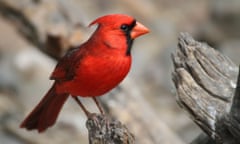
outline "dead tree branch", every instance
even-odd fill
[[[100,115],[92,114],[91,118],[87,121],[86,125],[88,129],[89,133],[89,144],[133,144],[134,142],[134,137],[128,130],[126,126],[121,124],[118,120],[116,120],[104,115]]]
[[[180,106],[188,112],[193,120],[209,137],[202,135],[192,143],[197,144],[209,143],[209,141],[214,141],[215,143],[234,144],[239,143],[239,120],[239,99],[238,101],[239,93],[239,85],[235,91],[238,72],[238,67],[227,57],[223,55],[206,44],[195,41],[189,34],[181,33],[179,39],[179,43],[176,52],[171,56],[174,64],[173,81],[177,90],[177,100]]]

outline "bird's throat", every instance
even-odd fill
[[[131,55],[132,46],[134,41],[135,40],[131,38],[130,35],[131,34],[126,34],[127,46],[126,55],[129,56]]]

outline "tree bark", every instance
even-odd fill
[[[87,120],[86,127],[88,128],[89,134],[89,144],[133,144],[135,140],[133,134],[130,133],[126,126],[122,124],[117,120],[105,115],[96,114],[92,114],[90,119]]]
[[[240,83],[238,81],[237,88],[236,86],[238,71],[238,67],[227,57],[223,55],[206,44],[195,41],[188,33],[180,33],[179,42],[176,52],[171,56],[174,64],[173,79],[177,92],[177,100],[180,106],[189,113],[194,122],[208,135],[200,135],[192,144],[206,144],[214,142],[216,143],[233,144],[239,143],[239,98],[239,87]]]

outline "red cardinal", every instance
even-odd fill
[[[101,112],[103,112],[96,98],[97,96],[101,96],[115,87],[123,80],[130,70],[131,62],[131,51],[133,40],[137,37],[150,32],[147,28],[138,22],[133,18],[129,16],[120,14],[114,14],[101,17],[92,22],[89,26],[96,24],[99,24],[96,30],[93,34],[87,41],[77,48],[69,50],[66,54],[58,63],[50,78],[50,79],[55,81],[50,89],[40,102],[26,118],[19,127],[30,130],[37,129],[40,133],[54,124],[62,107],[69,95],[73,97],[83,109],[88,117],[89,113],[83,106],[77,96],[86,97],[92,97],[96,103]]]

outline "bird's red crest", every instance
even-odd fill
[[[121,14],[112,14],[110,15],[106,15],[98,18],[89,24],[89,27],[96,24],[101,24],[99,25],[104,24],[117,24],[118,22],[120,23],[124,21],[125,22],[129,22],[129,23],[133,21],[135,19],[127,15]]]

